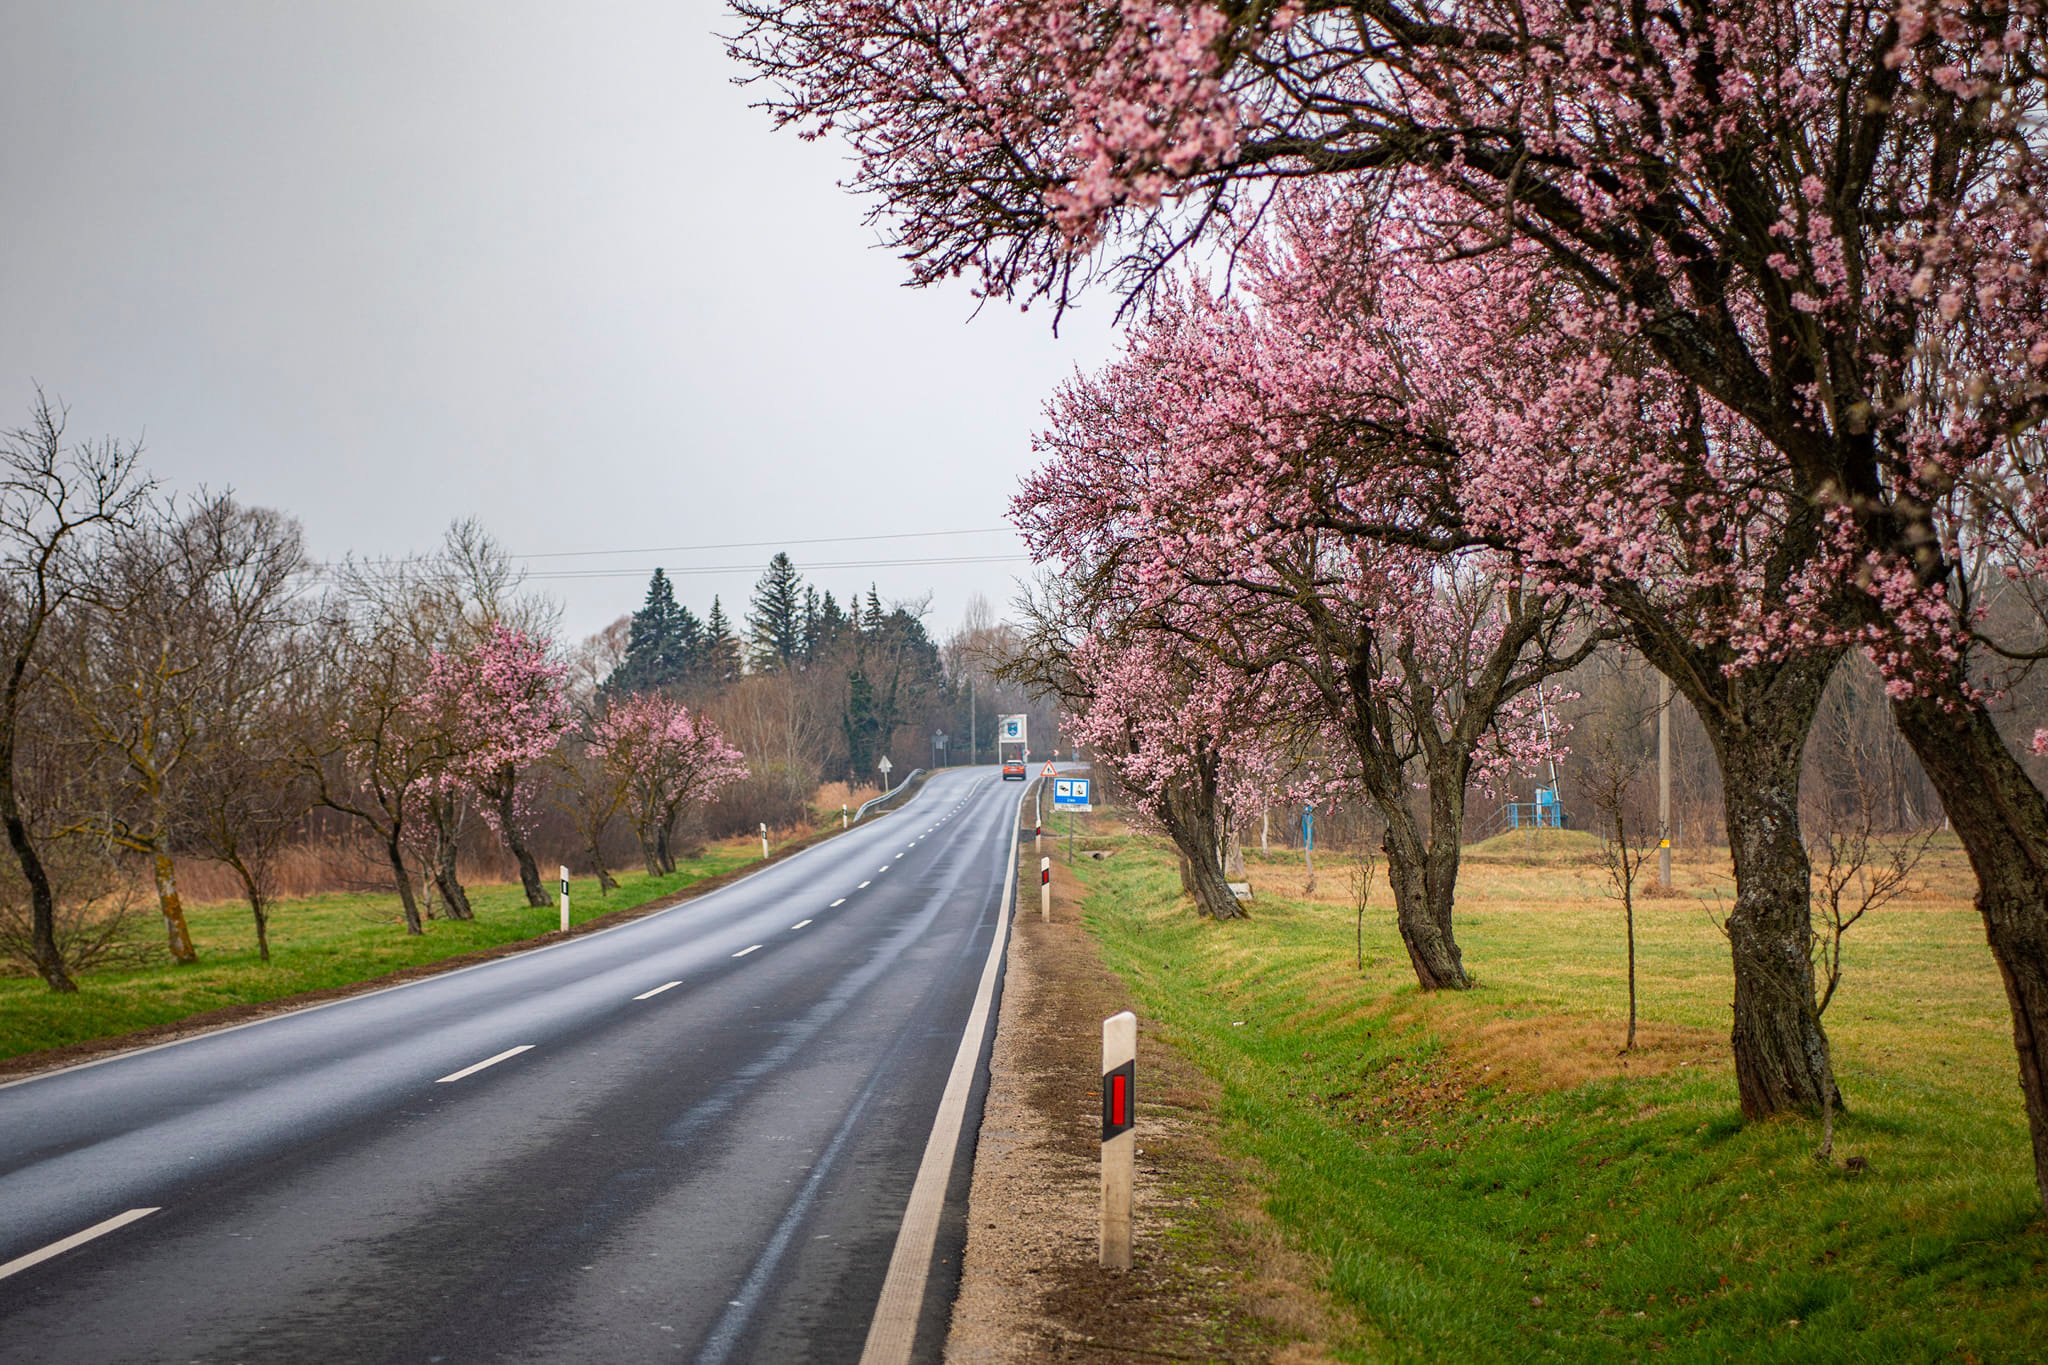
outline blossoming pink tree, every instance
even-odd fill
[[[725,741],[711,722],[677,701],[659,694],[632,694],[613,700],[606,714],[590,728],[588,746],[623,794],[650,876],[675,870],[671,842],[678,820],[688,808],[717,800],[721,789],[748,776],[744,754]]]
[[[1297,367],[1269,364],[1280,341],[1247,325],[1244,314],[1191,298],[1163,309],[1116,364],[1061,391],[1044,445],[1055,457],[1028,481],[1014,509],[1033,554],[1075,565],[1099,597],[1127,599],[1188,649],[1243,677],[1288,679],[1290,708],[1343,746],[1345,777],[1365,793],[1382,817],[1397,924],[1424,989],[1469,986],[1451,922],[1469,784],[1476,770],[1532,766],[1540,733],[1532,707],[1537,686],[1585,658],[1599,638],[1564,597],[1531,580],[1511,558],[1479,548],[1441,552],[1350,535],[1333,517],[1370,515],[1399,497],[1400,477],[1385,471],[1361,484],[1289,411]],[[1426,815],[1412,798],[1422,787]]]
[[[1972,509],[2043,472],[2038,429],[2048,405],[2048,171],[2037,128],[2048,13],[2034,0],[1979,8],[1908,0],[1744,0],[1685,8],[1545,2],[1505,7],[1300,0],[1248,4],[1019,0],[736,0],[748,23],[734,49],[779,87],[778,114],[812,131],[842,129],[863,158],[857,179],[921,278],[972,271],[992,293],[1066,293],[1096,259],[1116,261],[1142,281],[1188,242],[1245,232],[1278,179],[1339,175],[1391,192],[1426,181],[1463,207],[1442,229],[1447,252],[1534,245],[1551,276],[1572,282],[1667,372],[1711,398],[1756,435],[1778,495],[1818,513],[1830,590],[1847,598],[1854,626],[1825,634],[1867,648],[1892,679],[1895,716],[1935,784],[1976,871],[1988,939],[2007,988],[2040,1188],[2048,1195],[2048,804],[1997,729],[1972,664],[1981,649],[2034,652],[2035,641],[1985,641],[1968,565]],[[2037,524],[2023,526],[2006,568],[2038,576]]]
[[[528,905],[541,907],[550,903],[524,835],[530,812],[522,776],[552,753],[569,727],[569,708],[564,686],[568,670],[548,658],[548,642],[502,623],[494,623],[486,636],[467,649],[437,651],[430,657],[427,678],[412,704],[417,715],[440,734],[440,761],[431,788],[444,804],[444,823],[452,823],[445,804],[472,794],[517,862]],[[453,840],[442,839],[437,866],[445,862],[443,900],[462,895],[453,875]]]
[[[1179,855],[1182,883],[1199,910],[1219,920],[1239,919],[1244,911],[1225,881],[1222,848],[1233,821],[1232,797],[1241,795],[1243,773],[1265,769],[1271,713],[1256,682],[1221,667],[1165,630],[1128,620],[1112,625],[1102,623],[1068,652],[1064,731],[1113,774],[1122,792],[1170,839]]]
[[[1772,487],[1758,436],[1709,398],[1632,355],[1577,291],[1529,268],[1527,249],[1493,250],[1481,260],[1438,260],[1360,203],[1308,193],[1279,205],[1276,240],[1254,244],[1245,306],[1211,305],[1235,326],[1257,332],[1240,372],[1272,393],[1295,441],[1326,452],[1343,479],[1286,513],[1297,522],[1374,540],[1511,550],[1541,580],[1600,605],[1631,645],[1674,681],[1706,726],[1724,773],[1724,811],[1736,868],[1736,901],[1727,922],[1735,975],[1733,1049],[1743,1110],[1756,1118],[1790,1108],[1818,1110],[1835,1085],[1812,983],[1809,864],[1798,825],[1800,760],[1827,680],[1845,649],[1852,608],[1825,568],[1821,521],[1809,502]],[[1407,492],[1374,508],[1356,493],[1391,478]]]

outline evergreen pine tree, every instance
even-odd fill
[[[631,618],[625,657],[603,684],[606,691],[654,691],[680,681],[676,647],[683,613],[675,601],[672,584],[664,570],[658,567],[651,576],[642,606]]]
[[[706,658],[706,632],[703,624],[687,606],[681,608],[678,615],[673,655],[676,677],[685,683],[697,680],[704,673]]]
[[[806,664],[816,657],[821,617],[821,603],[818,591],[814,585],[806,585],[803,591],[803,601],[801,615],[801,639],[800,654]]]
[[[801,577],[787,553],[779,552],[771,559],[768,569],[756,585],[747,620],[752,665],[760,672],[793,671],[801,658],[803,643],[803,605]]]
[[[705,680],[715,685],[727,683],[739,677],[742,671],[741,647],[718,597],[714,596],[713,604],[705,623],[705,642],[703,675]]]

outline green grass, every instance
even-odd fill
[[[182,967],[162,961],[83,973],[76,995],[53,995],[37,978],[0,978],[0,1058],[113,1036],[225,1007],[260,1003],[295,994],[350,985],[399,970],[538,936],[559,928],[558,907],[529,908],[517,883],[470,887],[475,916],[472,921],[429,920],[422,936],[407,936],[395,893],[333,893],[279,902],[270,920],[271,962],[258,959],[249,909],[239,902],[187,906],[188,922],[201,958],[197,965]],[[682,861],[673,874],[620,873],[620,888],[601,898],[595,880],[571,880],[572,923],[653,901],[704,879],[758,861],[758,845],[747,839],[710,846],[701,857]],[[162,923],[152,913],[147,926],[152,933]]]
[[[1729,956],[1710,909],[1728,893],[1725,868],[1689,863],[1675,880],[1688,895],[1638,908],[1645,1047],[1620,1059],[1625,995],[1620,907],[1602,895],[1603,872],[1564,847],[1537,859],[1484,849],[1462,877],[1458,934],[1478,989],[1426,998],[1414,989],[1380,882],[1366,916],[1365,972],[1354,970],[1351,894],[1342,858],[1321,859],[1320,900],[1303,899],[1298,861],[1253,862],[1254,918],[1228,927],[1199,921],[1180,899],[1171,863],[1141,840],[1113,859],[1083,865],[1087,922],[1151,1028],[1222,1082],[1224,1142],[1260,1169],[1267,1212],[1325,1269],[1324,1288],[1359,1326],[1336,1350],[1345,1359],[1714,1359],[1891,1361],[2038,1358],[2048,1323],[2048,1236],[2035,1195],[2006,1009],[1957,854],[1937,849],[1913,894],[1852,932],[1846,980],[1827,1017],[1850,1110],[1841,1120],[1835,1154],[1867,1158],[1865,1175],[1816,1164],[1817,1123],[1741,1121],[1727,1051]]]

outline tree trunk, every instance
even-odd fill
[[[1811,915],[1811,866],[1801,839],[1797,804],[1800,761],[1811,718],[1811,705],[1798,717],[1797,695],[1780,696],[1782,709],[1745,727],[1722,727],[1715,739],[1724,781],[1724,805],[1736,880],[1735,904],[1726,924],[1734,965],[1733,1050],[1742,1112],[1752,1120],[1790,1111],[1819,1114],[1826,1103],[1842,1104],[1829,1061],[1827,1040],[1814,1005]],[[1825,673],[1809,691],[1816,705]]]
[[[1246,918],[1246,911],[1231,891],[1215,858],[1211,856],[1189,858],[1189,873],[1192,893],[1198,909],[1220,921]]]
[[[267,900],[257,879],[251,870],[239,856],[230,856],[227,861],[243,886],[245,897],[251,907],[260,960],[267,963],[271,960],[267,939]]]
[[[1424,844],[1411,812],[1403,805],[1393,810],[1382,804],[1381,812],[1388,822],[1383,843],[1398,930],[1422,990],[1467,989],[1471,984],[1451,927],[1458,853],[1454,839],[1447,851]]]
[[[637,830],[637,836],[642,852],[645,869],[649,877],[661,875],[660,855],[657,840],[652,829],[644,825]]]
[[[464,888],[459,880],[456,864],[458,850],[457,841],[443,830],[436,840],[432,869],[435,888],[450,919],[465,921],[473,920],[474,913]]]
[[[598,881],[601,896],[619,885],[607,868],[599,839],[593,838],[588,841],[590,862]]]
[[[516,776],[501,787],[498,805],[499,829],[505,844],[515,857],[526,902],[530,908],[543,908],[549,905],[550,899],[540,877],[534,857],[527,847],[515,817],[517,788]]]
[[[675,872],[676,864],[671,845],[671,833],[669,825],[665,823],[657,832],[656,845],[656,853],[660,872],[664,875]]]
[[[2043,1073],[2043,1050],[2048,1047],[2048,800],[2027,776],[1980,703],[1962,698],[1959,687],[1954,696],[1897,698],[1892,705],[1901,730],[1920,759],[1971,862],[1978,883],[1977,906],[2006,991],[2012,1019],[2019,1074],[2031,1134],[2037,1190],[2048,1205],[2048,1080]]]
[[[419,908],[404,864],[400,828],[395,823],[385,837],[387,857],[402,904],[407,933],[411,935],[423,934],[423,925]]]
[[[160,824],[153,848],[154,877],[171,957],[181,965],[194,965],[198,959],[185,917],[181,898],[177,888],[174,862],[168,850],[168,839]]]
[[[1184,887],[1192,896],[1199,910],[1222,922],[1245,917],[1245,911],[1227,885],[1219,864],[1215,840],[1216,826],[1214,806],[1206,791],[1185,789],[1168,793],[1162,822],[1183,860],[1182,878]]]
[[[10,845],[30,891],[32,942],[37,972],[52,992],[71,993],[78,989],[67,971],[55,938],[55,900],[46,870],[28,832],[26,821],[20,812],[14,786],[14,749],[11,739],[0,745],[0,821],[4,821]]]

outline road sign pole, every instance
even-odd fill
[[[569,869],[563,864],[559,869],[560,881],[559,904],[561,932],[566,933],[570,926],[570,896]]]
[[[1128,1270],[1132,1265],[1132,1215],[1135,1144],[1134,1124],[1136,1016],[1126,1010],[1103,1021],[1100,1265],[1104,1268]]]

